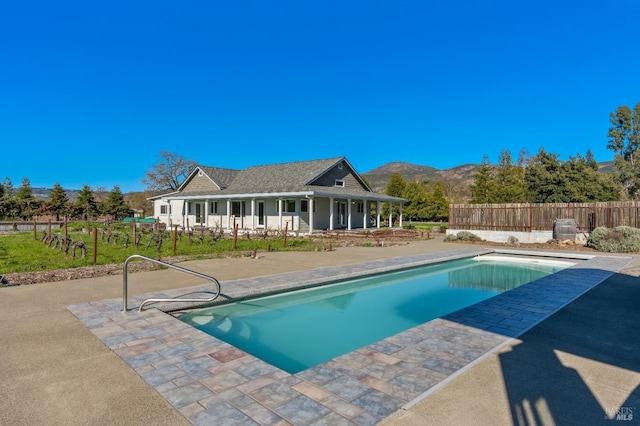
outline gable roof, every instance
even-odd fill
[[[227,189],[227,192],[240,193],[275,192],[293,192],[307,190],[307,186],[319,176],[323,174],[343,159],[343,157],[328,159],[275,164],[271,165],[255,166],[242,170]]]
[[[349,196],[364,199],[372,197],[381,201],[407,201],[403,199],[373,192],[362,178],[349,163],[344,156],[326,159],[283,163],[255,166],[242,170],[238,170],[204,166],[198,165],[176,192],[164,195],[173,198],[189,198],[202,197],[215,198],[253,196],[264,194],[280,195],[293,194],[317,195],[343,197]],[[350,188],[314,185],[324,175],[333,169],[339,163],[343,163],[361,186],[356,188]],[[215,184],[221,189],[214,194],[200,191],[181,195],[181,192],[198,171],[202,171]]]
[[[229,186],[239,172],[238,170],[232,169],[213,167],[197,165],[191,172],[177,190],[178,192],[182,191],[187,184],[194,178],[199,171],[202,171],[218,188],[223,189]]]

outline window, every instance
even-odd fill
[[[337,167],[340,171],[341,170],[343,169],[343,165],[342,162],[340,163],[338,163]]]
[[[160,214],[167,214],[167,211],[171,212],[170,211],[170,205],[161,205],[160,208]],[[169,207],[169,209],[166,208]]]
[[[236,217],[246,216],[245,215],[245,202],[243,201],[233,201],[232,204],[232,209],[231,214]]]
[[[283,210],[284,213],[295,213],[296,211],[296,200],[292,199],[288,199],[286,200],[282,200]],[[280,201],[276,200],[276,211],[279,212],[279,202]]]
[[[217,201],[215,201],[209,203],[209,214],[217,214],[218,212],[218,205]]]
[[[187,205],[187,210],[189,215],[190,215],[194,214],[193,209],[193,204],[192,202],[188,202]]]
[[[357,213],[364,213],[364,203],[362,202],[356,202],[356,205]]]
[[[309,209],[308,210],[309,203],[310,201],[306,199],[302,199],[300,202],[300,211],[304,213],[308,213]],[[317,212],[317,202],[316,200],[313,204],[313,211],[314,213]]]
[[[342,179],[336,179],[335,182],[335,186],[338,187],[345,187],[345,181]]]

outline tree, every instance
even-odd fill
[[[558,203],[569,202],[567,196],[563,193],[566,189],[566,185],[560,161],[557,154],[547,153],[544,148],[540,148],[539,152],[529,160],[525,174],[525,182],[528,200],[533,203]]]
[[[123,194],[118,186],[114,186],[114,187],[109,193],[107,198],[102,205],[101,211],[105,214],[111,215],[116,221],[120,218],[126,217],[131,215],[131,209],[124,200]]]
[[[514,164],[509,150],[502,150],[499,159],[495,175],[495,182],[492,200],[493,203],[518,203],[526,201],[526,197],[524,177],[524,166],[522,163]]]
[[[474,176],[474,182],[470,187],[472,197],[470,201],[473,204],[483,204],[492,203],[494,198],[495,188],[496,183],[494,177],[495,169],[490,163],[489,157],[485,154],[481,163],[478,167]]]
[[[614,182],[611,176],[600,173],[592,153],[588,151],[585,157],[578,155],[571,157],[567,162],[561,162],[556,154],[546,153],[542,147],[538,154],[530,159],[525,174],[527,193],[530,202],[539,203],[557,203],[580,202],[611,201],[620,200],[620,186]]]
[[[129,193],[125,194],[124,198],[126,203],[133,209],[141,211],[143,216],[153,216],[153,201],[150,201],[148,198],[158,194],[147,191],[143,192],[139,192]]]
[[[41,203],[32,195],[32,188],[29,179],[25,177],[22,180],[21,185],[16,192],[15,197],[19,211],[18,215],[24,220],[30,220],[38,211]]]
[[[59,183],[55,183],[53,189],[50,191],[48,200],[45,206],[48,211],[56,215],[56,220],[59,221],[61,214],[66,214],[69,206],[69,199],[65,191]]]
[[[408,203],[403,208],[403,217],[407,219],[416,221],[424,219],[426,216],[425,208],[427,203],[427,192],[424,183],[413,181],[403,185],[404,187],[403,191],[400,197],[407,199]]]
[[[618,175],[618,179],[622,184],[628,198],[632,199],[636,199],[640,198],[640,160],[638,150],[640,146],[640,102],[635,105],[633,111],[627,106],[618,107],[615,112],[610,113],[610,120],[611,126],[608,132],[608,143],[607,148],[613,151],[615,155],[614,159]]]
[[[151,167],[146,174],[146,178],[141,181],[147,186],[147,190],[152,191],[168,191],[166,190],[176,191],[189,174],[197,165],[196,161],[186,159],[176,154],[165,151],[161,151],[158,158],[159,162]]]
[[[570,202],[616,201],[620,199],[622,189],[619,183],[616,183],[611,175],[600,173],[596,162],[591,151],[587,151],[585,158],[578,154],[562,165],[565,182],[567,188],[566,193]]]
[[[432,221],[448,221],[449,215],[449,204],[445,196],[443,185],[439,182],[436,182],[432,191],[427,196],[425,212],[425,219]]]
[[[394,172],[391,176],[389,181],[386,187],[386,194],[390,196],[402,198],[402,195],[406,185],[407,185],[401,174],[398,172]],[[386,202],[382,210],[383,215],[389,217],[389,209]],[[399,206],[395,205],[393,207],[393,212],[395,216],[399,216]],[[393,226],[390,223],[389,226]]]
[[[74,207],[76,216],[82,216],[84,220],[86,220],[97,213],[97,204],[94,198],[93,192],[89,186],[85,184],[82,189],[77,196],[76,201]]]
[[[10,179],[7,176],[1,185],[2,189],[0,196],[0,218],[5,219],[11,219],[19,217],[19,210],[17,204],[15,200],[14,195],[13,185]]]

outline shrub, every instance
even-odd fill
[[[604,227],[595,228],[591,233],[587,241],[587,246],[602,252],[617,252],[624,253],[640,251],[640,229],[634,228],[627,226],[619,226],[612,229]]]
[[[456,241],[482,241],[482,239],[476,235],[470,232],[466,231],[460,231],[454,236],[453,234],[449,234],[445,237],[444,241],[449,241],[447,242]]]

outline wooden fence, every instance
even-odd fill
[[[449,208],[449,228],[461,230],[482,230],[519,232],[548,231],[552,230],[555,219],[575,219],[579,229],[584,232],[589,232],[597,227],[603,226],[609,228],[623,225],[640,228],[640,202],[601,202],[597,203],[518,204],[452,204]]]

